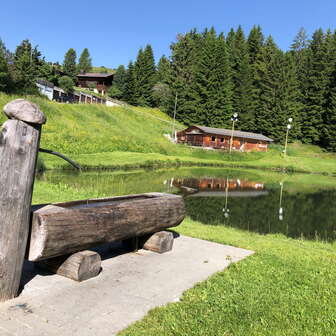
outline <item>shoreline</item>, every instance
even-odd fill
[[[80,164],[82,168],[81,171],[133,170],[138,169],[147,169],[151,170],[169,168],[174,168],[185,167],[189,168],[210,167],[240,169],[249,169],[267,171],[290,174],[294,173],[301,174],[309,174],[336,177],[336,172],[320,171],[315,171],[294,167],[291,164],[280,166],[265,163],[265,165],[252,164],[248,164],[249,161],[239,163],[227,161],[224,162],[213,160],[171,156],[153,153],[111,152],[113,153],[101,153],[77,155],[73,156],[76,162]],[[39,172],[52,171],[76,171],[73,167],[58,159],[47,157],[42,154],[42,168]],[[125,157],[128,154],[138,157],[130,161],[119,158],[120,154]],[[104,154],[110,155],[109,159],[103,160]],[[146,156],[158,156],[156,159],[146,158]],[[93,159],[91,164],[88,159],[91,155]],[[111,161],[115,153],[116,160]],[[97,160],[98,156],[98,162],[92,162]],[[119,163],[114,162],[119,161]]]

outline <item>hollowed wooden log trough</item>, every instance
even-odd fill
[[[141,237],[179,225],[184,218],[185,214],[184,202],[181,196],[161,193],[149,193],[144,194],[62,203],[33,207],[30,241],[27,258],[31,261],[38,261],[84,250],[100,244],[128,239],[135,237]],[[154,241],[167,245],[163,238],[157,237]],[[147,246],[152,246],[149,240]]]
[[[30,261],[43,261],[43,265],[57,273],[80,281],[96,275],[100,269],[100,256],[96,253],[85,249],[104,243],[135,238],[144,242],[144,247],[161,253],[171,249],[172,233],[156,233],[167,228],[177,226],[183,220],[185,212],[183,199],[179,196],[157,193],[88,200],[39,206],[32,209],[31,204],[37,156],[40,140],[42,126],[46,121],[46,117],[37,105],[22,99],[17,99],[4,106],[4,114],[10,119],[5,122],[0,130],[0,276],[0,302],[14,298],[18,292],[25,254]],[[78,168],[79,166],[59,153],[49,150],[42,151],[60,156]]]

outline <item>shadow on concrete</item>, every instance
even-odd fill
[[[20,295],[26,285],[33,279],[38,275],[43,276],[51,276],[56,274],[52,272],[50,272],[40,267],[39,267],[37,263],[26,260],[24,262],[22,274],[20,282],[19,295]],[[126,253],[134,252],[132,250],[128,249],[120,242],[115,242],[111,243],[107,243],[90,249],[89,250],[97,252],[101,257],[102,260],[104,260],[122,255]]]
[[[89,250],[96,252],[100,255],[101,259],[104,260],[112,258],[123,255],[123,254],[135,252],[135,251],[130,244],[125,243],[119,242],[106,243],[90,249]],[[33,262],[26,260],[24,262],[22,274],[20,283],[19,292],[19,296],[26,285],[33,279],[38,275],[43,276],[51,276],[56,274],[46,270],[38,266],[38,263]],[[173,233],[175,239],[180,237],[179,233],[173,230],[166,230]]]

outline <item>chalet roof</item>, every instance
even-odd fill
[[[78,77],[95,78],[97,77],[102,78],[107,78],[113,76],[113,74],[111,73],[81,73],[76,76]]]
[[[260,140],[269,142],[273,142],[274,140],[265,136],[264,135],[250,132],[238,131],[233,131],[233,135],[234,137],[252,139],[256,140]],[[216,128],[195,125],[197,126],[194,126],[206,133],[214,134],[218,135],[231,136],[232,132],[232,130],[228,129]]]

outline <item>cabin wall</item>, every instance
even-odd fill
[[[199,146],[217,149],[222,149],[229,150],[231,137],[227,136],[211,134],[201,134],[201,131],[196,127],[192,126],[184,130],[177,133],[177,142],[194,146]],[[266,152],[268,149],[268,142],[251,139],[238,138],[234,137],[233,139],[232,148],[233,150],[237,150],[245,152],[255,151],[259,151]],[[195,134],[191,133],[195,132]]]

